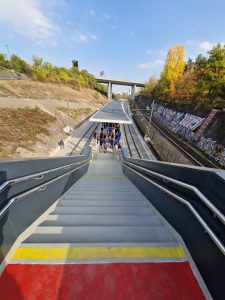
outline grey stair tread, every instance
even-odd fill
[[[136,191],[128,189],[121,190],[117,190],[115,186],[115,188],[110,190],[106,189],[103,187],[99,187],[99,189],[97,190],[89,189],[91,190],[84,190],[86,189],[80,190],[71,190],[66,193],[68,195],[74,194],[79,195],[88,194],[93,195],[93,193],[98,194],[110,194],[108,195],[114,194],[112,195],[123,194],[137,195],[141,194]]]
[[[103,187],[97,186],[96,185],[92,187],[86,186],[85,186],[81,188],[79,187],[70,189],[68,192],[68,193],[72,193],[77,192],[75,193],[92,192],[96,192],[100,193],[109,192],[115,192],[115,191],[119,193],[119,192],[123,193],[128,191],[130,192],[137,193],[139,192],[135,189],[130,187],[120,187],[120,188],[116,186],[111,186],[107,187],[105,186]]]
[[[71,206],[77,207],[77,206],[81,207],[80,206],[98,206],[117,207],[125,207],[129,206],[129,207],[133,206],[137,207],[143,206],[141,207],[147,206],[147,203],[143,202],[145,201],[136,200],[132,200],[134,201],[127,199],[129,200],[106,200],[108,201],[100,200],[93,200],[95,199],[89,200],[60,200],[58,204],[58,207]]]
[[[98,226],[94,226],[58,227],[42,226],[37,228],[35,232],[25,242],[46,243],[58,242],[65,243],[120,243],[118,242],[127,243],[138,243],[165,242],[169,242],[173,241],[172,237],[169,234],[162,226],[134,226],[124,227],[118,226],[119,227],[106,226],[102,227]]]
[[[154,215],[147,215],[139,216],[131,215],[133,216],[125,215],[69,215],[49,215],[46,221],[45,221],[40,225],[47,226],[106,226],[132,226],[155,225],[159,225],[161,224],[158,218]]]
[[[105,247],[156,247],[164,247],[168,246],[169,247],[173,247],[180,246],[180,242],[178,241],[159,242],[141,243],[84,243],[55,243],[38,243],[23,241],[24,242],[20,244],[19,248],[33,248],[35,245],[35,248],[62,248],[66,247],[67,248],[71,248],[90,247],[94,247],[98,248]]]
[[[57,206],[53,213],[56,214],[75,214],[73,215],[80,214],[93,214],[97,215],[102,214],[107,214],[112,215],[110,214],[127,215],[131,214],[136,215],[141,215],[146,214],[144,215],[150,214],[150,209],[147,207],[59,207]]]
[[[95,195],[93,192],[93,195],[64,195],[60,198],[63,200],[103,200],[108,201],[119,200],[123,201],[122,200],[132,201],[133,200],[140,201],[142,200],[140,196],[129,195]]]

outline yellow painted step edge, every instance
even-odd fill
[[[77,259],[112,258],[184,258],[185,254],[183,248],[180,246],[176,247],[103,247],[89,248],[85,247],[81,248],[53,248],[49,247],[33,248],[18,248],[15,252],[13,256],[13,260],[22,260],[49,259],[47,260],[56,259]]]

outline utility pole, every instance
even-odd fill
[[[70,113],[69,102],[67,98],[67,102],[68,116],[68,121],[69,131],[71,127],[70,124],[71,126],[70,117]]]
[[[148,136],[150,133],[150,127],[152,119],[152,118],[154,107],[155,100],[154,99],[151,105],[151,112],[149,120],[148,129]]]

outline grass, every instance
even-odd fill
[[[4,108],[0,110],[0,138],[1,142],[0,155],[2,157],[14,154],[18,147],[24,148],[28,150],[33,152],[34,150],[32,146],[36,143],[39,134],[50,135],[48,128],[47,130],[48,123],[55,121],[56,119],[50,115],[42,111],[37,107],[33,109],[29,108],[24,108],[14,109]]]
[[[93,111],[89,108],[83,108],[73,109],[69,109],[65,107],[57,107],[58,110],[63,112],[64,113],[68,114],[74,119],[76,119],[82,115],[83,114],[88,115]]]

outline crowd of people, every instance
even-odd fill
[[[101,149],[104,149],[104,152],[106,152],[108,147],[112,149],[116,149],[121,148],[120,141],[121,137],[120,124],[115,123],[111,123],[103,122],[100,130],[95,130],[93,137],[97,142],[97,144],[99,144]]]

